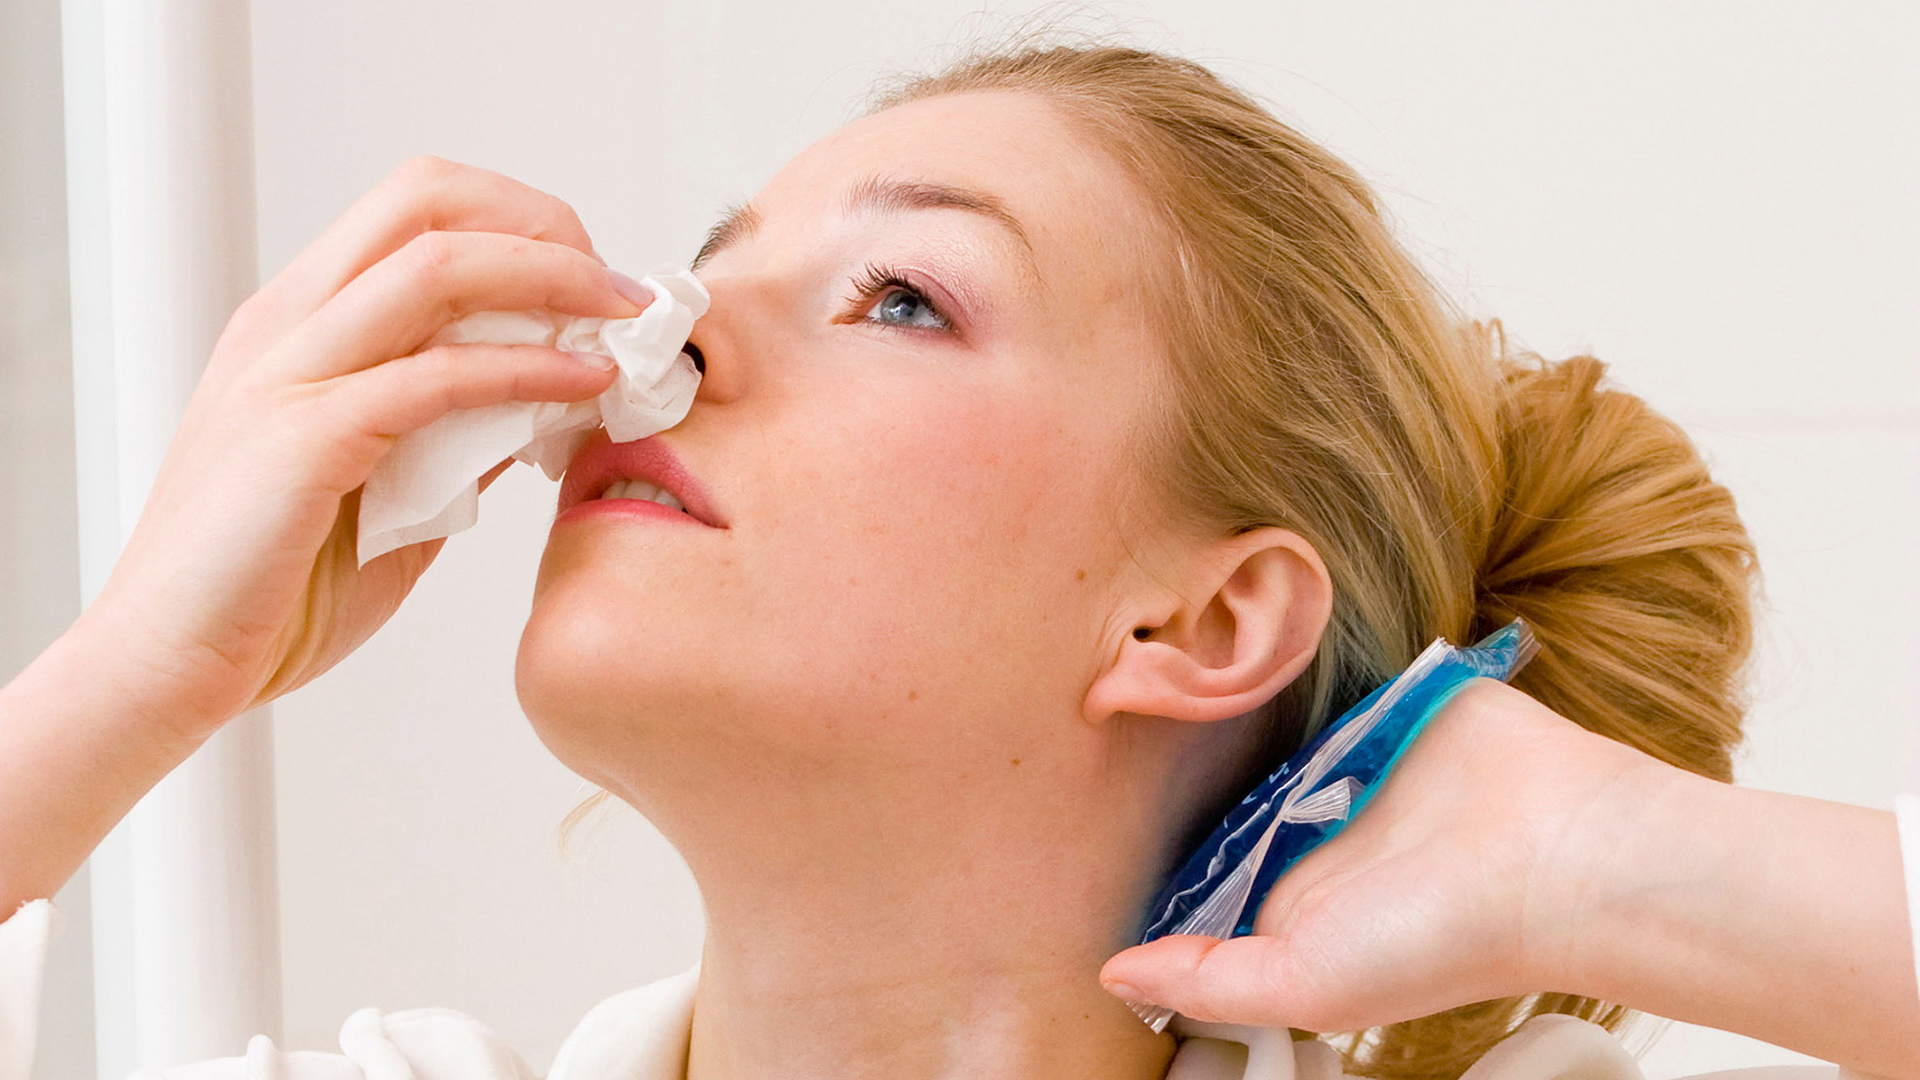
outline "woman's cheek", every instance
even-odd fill
[[[1020,402],[964,391],[925,400],[875,420],[853,467],[868,470],[876,482],[863,486],[864,518],[918,540],[913,546],[950,557],[980,548],[1004,561],[1010,545],[1023,545],[1046,510],[1041,495],[1057,471],[1060,430],[1058,420]]]
[[[879,410],[846,428],[854,437],[835,441],[833,454],[843,496],[814,523],[802,527],[803,547],[791,550],[787,573],[797,590],[811,594],[833,626],[819,628],[857,655],[927,670],[944,670],[956,643],[1049,634],[1062,645],[1061,622],[1078,619],[1069,607],[1087,595],[1074,570],[1093,566],[1085,549],[1086,492],[1073,477],[1084,474],[1066,456],[1075,450],[1058,418],[1009,403],[954,397]]]

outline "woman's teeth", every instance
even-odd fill
[[[685,505],[668,491],[641,480],[630,479],[615,482],[598,497],[602,499],[631,499],[654,502],[679,511],[685,511]]]

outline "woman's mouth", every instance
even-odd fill
[[[637,500],[651,502],[666,506],[677,511],[685,512],[686,506],[671,492],[642,480],[628,479],[615,482],[598,496],[599,500],[617,499],[622,500]]]
[[[581,516],[620,513],[665,518],[720,529],[728,527],[715,511],[712,496],[679,458],[658,436],[622,443],[612,443],[603,430],[595,433],[577,452],[562,482],[555,524]]]

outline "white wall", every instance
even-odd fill
[[[1212,61],[1376,178],[1416,249],[1471,306],[1550,355],[1586,349],[1614,362],[1619,378],[1689,424],[1734,490],[1761,546],[1770,602],[1742,782],[1885,808],[1898,789],[1920,790],[1917,530],[1920,526],[1920,144],[1913,135],[1920,80],[1906,55],[1920,28],[1913,4],[1563,4],[1165,0],[1107,8],[1145,41]],[[697,897],[675,855],[625,811],[573,868],[555,857],[551,829],[581,789],[538,745],[513,701],[510,666],[551,504],[552,485],[517,469],[487,494],[479,528],[455,539],[402,612],[357,655],[277,708],[288,1044],[325,1050],[353,1008],[449,1005],[482,1017],[542,1071],[569,1027],[594,1000],[689,965],[700,939]],[[502,170],[572,201],[610,261],[633,271],[689,254],[721,202],[746,197],[791,153],[844,120],[874,74],[927,63],[983,22],[954,0],[895,5],[709,0],[696,4],[334,0],[325,4],[260,1],[254,11],[262,271],[272,274],[358,194],[404,157],[425,151]],[[1645,1059],[1652,1078],[1797,1057],[1748,1040],[1680,1027]]]
[[[12,0],[0,6],[0,680],[11,678],[77,615],[79,592],[72,452],[73,426],[69,364],[65,203],[58,0]]]
[[[0,3],[0,683],[13,677],[72,620],[79,610],[76,503],[74,497],[63,137],[58,0],[5,0]],[[83,918],[51,945],[43,1000],[47,1034],[38,1060],[43,1077],[86,1077],[92,1070],[91,938]],[[84,869],[54,898],[64,911],[85,912],[89,904],[88,875]]]

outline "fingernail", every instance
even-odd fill
[[[566,355],[587,366],[600,371],[605,371],[614,367],[615,363],[613,357],[593,353],[573,351],[565,351]]]
[[[1144,994],[1136,987],[1124,982],[1111,981],[1103,983],[1104,988],[1110,993],[1128,1003],[1139,1003],[1145,1000]]]
[[[616,270],[608,269],[607,273],[614,289],[637,306],[644,308],[651,304],[654,298],[652,292],[640,282]]]

